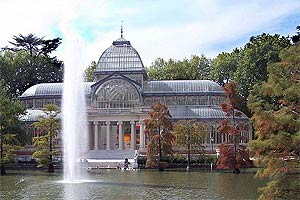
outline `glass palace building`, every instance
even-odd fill
[[[129,41],[124,39],[121,34],[121,37],[112,43],[112,45],[103,52],[99,59],[94,75],[94,82],[85,82],[85,94],[87,101],[87,110],[89,138],[89,145],[91,152],[103,150],[145,150],[149,139],[144,133],[144,121],[148,116],[151,106],[157,102],[160,102],[167,105],[174,121],[183,120],[197,120],[203,124],[206,135],[202,140],[203,144],[209,147],[223,142],[228,140],[227,136],[216,131],[221,120],[225,118],[225,114],[221,109],[220,104],[226,100],[226,95],[223,88],[213,81],[207,80],[149,80],[144,66],[139,54]],[[62,99],[63,83],[42,83],[31,87],[22,94],[20,99],[27,108],[27,114],[23,119],[26,126],[28,134],[32,133],[34,135],[34,127],[29,125],[38,120],[38,116],[43,114],[42,108],[46,104],[54,104],[61,105]],[[241,135],[240,142],[245,143],[252,139],[252,129],[248,117],[242,113],[241,117],[236,118]]]

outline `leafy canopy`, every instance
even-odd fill
[[[192,55],[190,59],[186,59],[186,58],[181,61],[179,60],[170,59],[167,61],[161,58],[157,58],[147,70],[150,79],[159,80],[188,80],[205,79],[209,79],[211,60],[207,58],[203,55],[200,56]]]
[[[11,94],[15,97],[20,96],[25,90],[34,85],[40,83],[61,82],[63,78],[63,63],[56,58],[49,55],[56,50],[61,43],[61,39],[57,38],[50,40],[46,40],[42,38],[39,38],[31,34],[24,36],[20,34],[19,36],[14,36],[12,42],[9,43],[14,46],[2,48],[4,49],[0,56],[0,78],[5,81]]]
[[[267,177],[271,179],[268,185],[261,190],[261,199],[279,199],[283,198],[292,199],[297,199],[300,193],[299,190],[300,185],[299,178],[299,173],[294,174],[300,166],[300,128],[300,51],[300,45],[297,44],[281,51],[280,56],[280,61],[268,65],[268,80],[260,85],[256,85],[249,98],[249,107],[253,113],[252,119],[254,123],[255,133],[257,136],[257,140],[251,141],[249,145],[252,152],[257,158],[257,165],[263,168],[256,174],[260,177]]]
[[[236,110],[241,101],[237,91],[237,84],[232,81],[225,85],[225,92],[227,96],[228,101],[221,104],[222,109],[226,114],[226,119],[222,120],[218,128],[218,132],[225,135],[229,140],[219,145],[220,152],[220,156],[217,163],[217,168],[222,169],[236,169],[248,167],[252,167],[252,162],[249,158],[249,154],[245,146],[239,144],[239,142],[242,138],[241,139],[240,129],[243,128],[238,122],[236,118],[240,117],[242,113],[240,111]]]
[[[1,166],[1,175],[5,174],[4,165],[13,162],[15,157],[14,152],[18,147],[19,143],[17,139],[17,134],[22,133],[21,126],[19,119],[20,115],[25,113],[25,109],[19,102],[19,101],[11,97],[4,82],[0,80],[0,143],[1,153],[0,151],[1,156],[0,160]]]
[[[97,66],[96,62],[94,61],[92,61],[92,62],[85,71],[85,81],[90,82],[94,81],[94,72]]]
[[[202,145],[206,138],[205,124],[198,122],[194,120],[180,120],[174,124],[174,128],[172,132],[176,138],[174,145],[179,146],[177,147],[182,147],[186,148],[188,146],[196,153],[203,152],[204,148]]]
[[[173,127],[172,122],[172,117],[170,114],[167,106],[158,102],[151,107],[151,111],[148,114],[149,118],[144,121],[145,125],[145,133],[150,137],[150,141],[147,148],[147,158],[146,167],[157,167],[164,156],[172,155],[173,151],[172,148],[172,144],[175,138],[171,131]]]
[[[50,165],[52,164],[53,160],[53,156],[55,156],[59,155],[59,151],[55,148],[55,142],[57,141],[58,131],[60,130],[61,126],[59,116],[58,118],[59,113],[59,109],[56,105],[50,104],[48,104],[44,106],[44,110],[45,116],[40,116],[40,117],[39,121],[34,123],[34,125],[38,131],[38,136],[33,138],[33,142],[34,146],[38,148],[37,151],[34,152],[33,156],[34,158],[38,158],[38,167],[42,167],[46,165],[48,165],[50,171]]]

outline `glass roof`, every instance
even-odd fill
[[[51,96],[62,95],[63,87],[63,83],[41,83],[43,84],[38,84],[31,87],[26,90],[20,97],[23,98],[21,97],[39,96]],[[85,94],[90,94],[91,92],[91,85],[95,84],[93,83],[95,82],[85,82],[84,84],[85,90]]]
[[[38,121],[39,117],[43,116],[47,116],[46,115],[42,110],[26,110],[26,114],[24,115],[22,115],[18,118],[22,121],[31,122]]]
[[[189,107],[191,106],[186,106],[184,107],[169,107],[170,114],[171,114],[173,119],[201,119],[205,120],[206,119],[222,119],[226,118],[225,114],[227,114],[221,110],[221,107],[207,107],[197,106]],[[242,112],[242,116],[235,119],[239,120],[240,119],[245,120],[249,120],[247,116],[243,113]]]
[[[105,50],[98,61],[96,71],[136,71],[145,70],[141,59],[137,51],[131,46],[130,42],[125,39],[121,37],[117,40],[113,42],[112,46]]]
[[[37,110],[27,109],[25,115],[20,115],[19,118],[21,121],[26,122],[33,122],[38,121],[40,117],[46,117],[46,113],[45,112],[41,110]],[[57,116],[59,119],[61,116],[60,112]]]
[[[162,80],[158,81],[151,81],[147,82],[144,88],[144,93],[165,93],[169,92],[172,93],[177,92],[175,93],[184,92],[219,92],[224,93],[224,91],[222,87],[216,83],[212,81],[208,80]]]
[[[145,83],[144,90],[144,94],[167,93],[178,93],[199,92],[211,92],[224,93],[225,94],[223,88],[216,83],[208,80],[168,80],[164,81],[150,81]],[[41,83],[43,84],[38,84],[31,87],[26,90],[21,96],[21,98],[25,97],[36,96],[53,96],[62,95],[63,87],[63,83]],[[91,86],[96,82],[85,82],[85,94],[91,94]]]
[[[181,107],[170,107],[168,108],[173,119],[188,119],[209,120],[214,119],[218,120],[226,118],[225,114],[226,113],[222,111],[220,107],[212,107],[192,106],[194,107],[187,106],[183,106]],[[40,116],[45,116],[45,113],[41,110],[33,110],[27,109],[25,115],[22,115],[18,118],[22,121],[30,122],[35,121],[37,121]],[[242,117],[237,117],[236,120],[245,120],[249,121],[249,119],[243,112],[241,116]]]

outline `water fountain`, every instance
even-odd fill
[[[84,90],[83,73],[83,66],[81,57],[82,55],[80,51],[82,49],[78,40],[68,33],[65,40],[64,61],[64,80],[62,104],[63,132],[63,138],[64,178],[64,182],[76,182],[81,181],[85,178],[84,173],[80,166],[83,155],[87,150],[87,144],[88,140],[86,122],[87,122]]]

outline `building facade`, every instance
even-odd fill
[[[203,141],[203,145],[209,145],[218,144],[228,140],[227,136],[216,131],[220,121],[225,118],[225,114],[221,109],[220,104],[226,101],[226,95],[223,88],[213,81],[205,80],[149,80],[147,74],[146,70],[138,53],[133,47],[130,42],[122,37],[113,42],[111,46],[104,51],[100,57],[94,75],[94,82],[85,82],[85,93],[87,104],[87,110],[89,137],[89,146],[91,151],[106,150],[146,150],[148,139],[144,132],[144,125],[143,121],[147,118],[151,107],[154,103],[159,102],[167,105],[174,121],[183,120],[196,120],[202,123],[207,134]],[[45,104],[54,104],[61,106],[62,99],[63,83],[43,83],[31,87],[22,94],[20,99],[24,104],[27,109],[27,115],[21,119],[27,124],[28,134],[32,133],[34,136],[34,128],[28,125],[37,120],[39,115],[43,115],[42,109]],[[243,114],[237,120],[241,135],[240,143],[246,143],[252,139],[252,129],[248,117]]]

